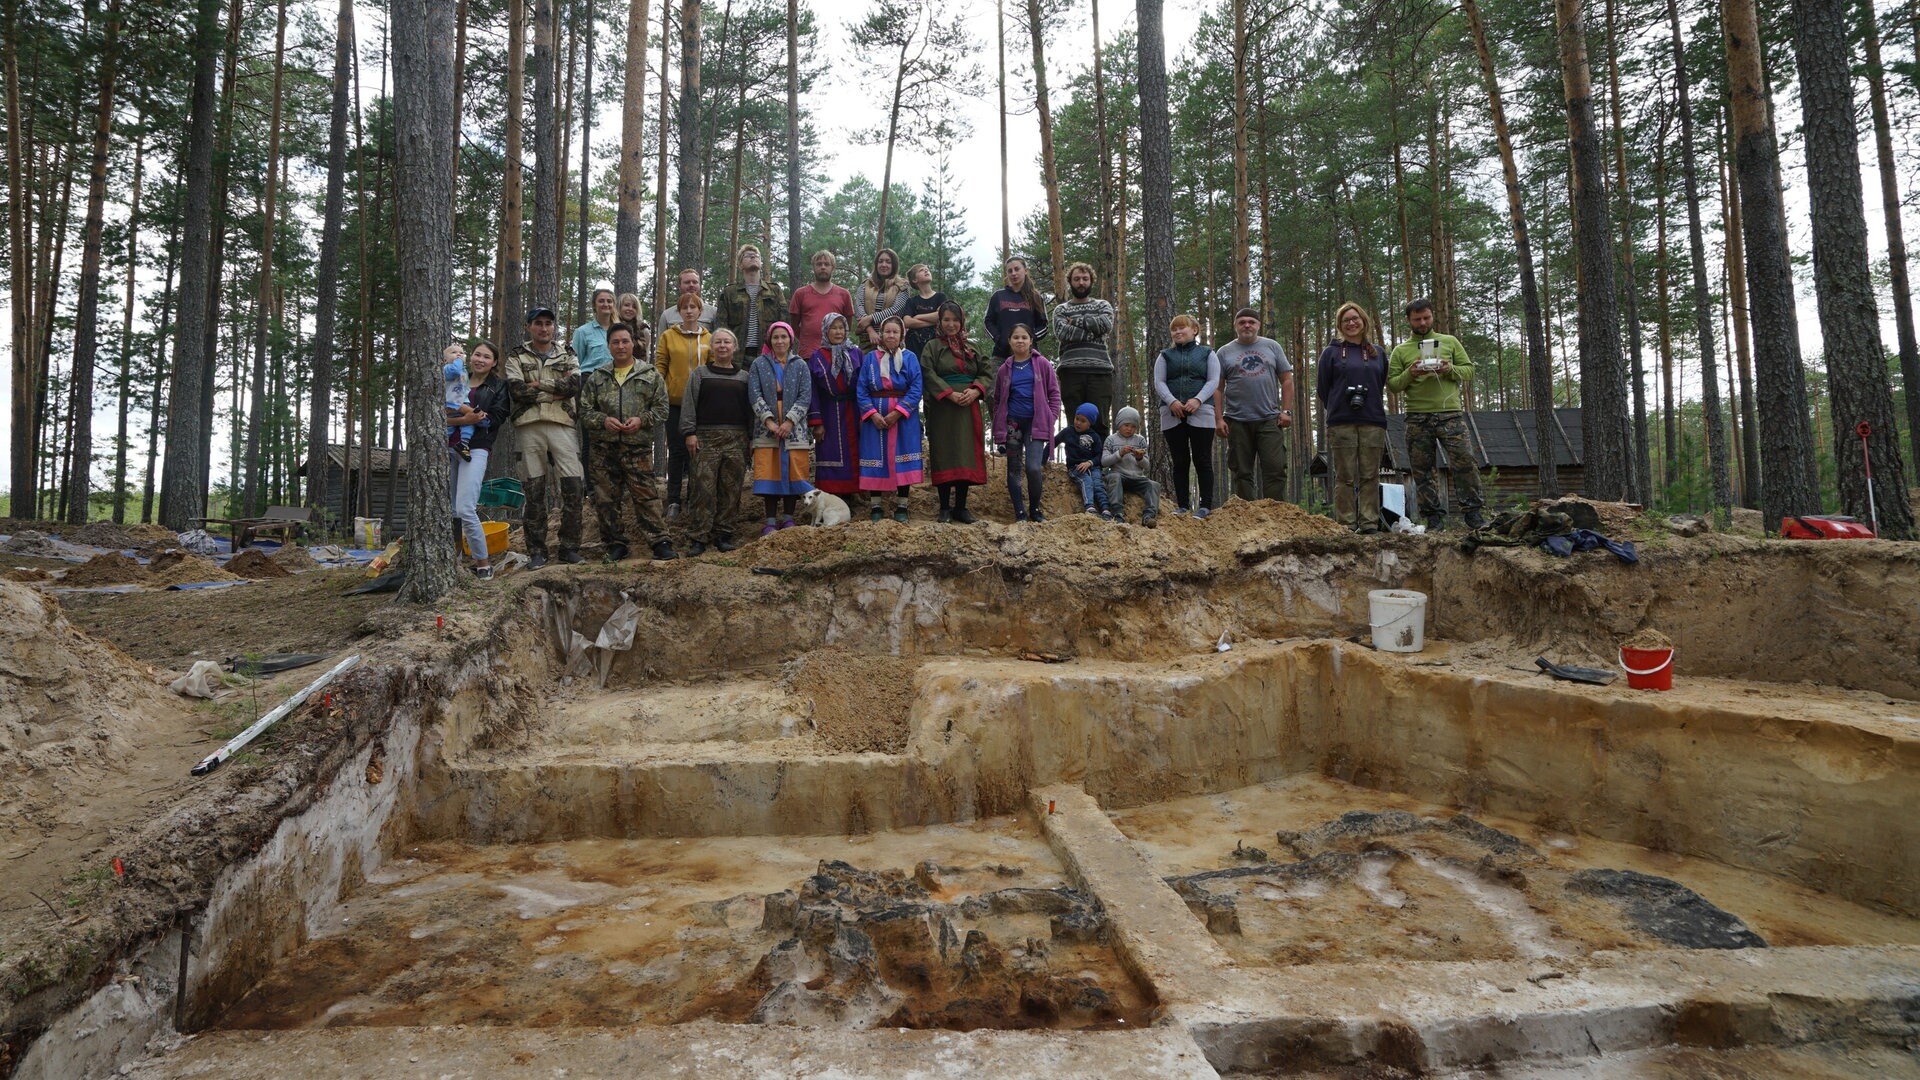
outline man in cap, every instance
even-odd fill
[[[1221,375],[1218,393],[1222,407],[1216,410],[1218,435],[1229,439],[1229,461],[1233,495],[1247,501],[1258,497],[1281,502],[1286,497],[1287,453],[1285,430],[1291,426],[1294,391],[1292,367],[1280,343],[1260,334],[1261,320],[1258,310],[1245,306],[1234,315],[1235,339],[1217,349]],[[1256,464],[1260,483],[1257,497],[1255,488]]]
[[[579,365],[569,347],[555,340],[557,324],[553,309],[536,305],[526,316],[528,339],[513,349],[506,359],[505,374],[514,409],[514,420],[523,471],[526,477],[524,526],[531,567],[546,565],[549,486],[557,477],[562,511],[558,556],[561,562],[577,563],[583,560],[579,553],[585,486],[575,414],[581,379]]]

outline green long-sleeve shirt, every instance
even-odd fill
[[[1389,360],[1388,389],[1403,396],[1406,410],[1411,413],[1453,412],[1462,410],[1460,385],[1472,380],[1474,368],[1464,348],[1456,337],[1442,333],[1430,332],[1409,339],[1394,347]],[[1447,373],[1420,378],[1412,366],[1419,360],[1419,341],[1430,338],[1437,341],[1440,357],[1450,362],[1451,368]]]

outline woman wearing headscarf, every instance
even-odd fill
[[[765,499],[766,522],[762,536],[792,525],[797,498],[809,489],[808,477],[811,469],[811,442],[806,425],[811,403],[811,383],[807,362],[792,352],[793,328],[783,320],[769,326],[762,354],[754,361],[749,376],[749,397],[756,423],[753,451],[753,492]]]
[[[904,320],[896,314],[881,322],[880,346],[864,356],[857,385],[857,406],[861,420],[858,454],[861,489],[870,493],[871,520],[879,521],[884,515],[884,493],[890,490],[898,494],[893,515],[895,521],[907,521],[910,487],[924,479],[921,426],[919,412],[923,389],[922,373],[917,356],[904,348]]]
[[[935,332],[920,359],[924,379],[929,469],[939,495],[939,521],[969,524],[976,520],[967,507],[969,486],[987,483],[986,462],[981,402],[993,389],[992,362],[975,349],[967,334],[965,313],[957,303],[945,301],[938,308]]]
[[[857,385],[863,357],[862,351],[850,341],[850,321],[840,312],[828,312],[821,320],[820,338],[823,344],[809,356],[812,393],[808,422],[815,442],[814,485],[823,491],[844,497],[861,491],[858,463],[859,415],[856,407]]]

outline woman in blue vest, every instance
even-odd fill
[[[1210,513],[1215,491],[1212,451],[1216,423],[1214,397],[1220,382],[1220,361],[1214,350],[1197,340],[1201,324],[1191,315],[1179,315],[1170,322],[1173,345],[1156,356],[1151,383],[1159,399],[1162,437],[1167,441],[1171,460],[1178,515],[1193,511],[1195,518],[1206,518]],[[1190,497],[1190,469],[1198,472],[1200,490],[1196,508]]]

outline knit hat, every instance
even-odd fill
[[[1117,415],[1116,426],[1133,425],[1138,429],[1141,423],[1141,416],[1138,410],[1130,406],[1120,408]]]
[[[1091,402],[1080,404],[1076,410],[1076,415],[1087,419],[1090,424],[1098,423],[1100,411],[1097,405]]]

